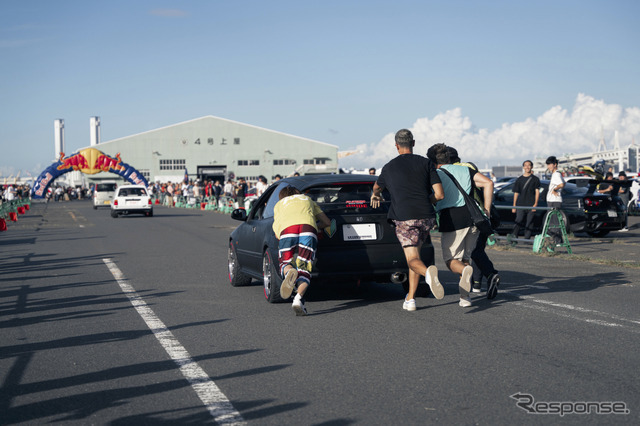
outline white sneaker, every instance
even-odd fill
[[[291,295],[295,286],[296,281],[298,276],[298,272],[295,268],[291,268],[286,274],[282,282],[280,289],[280,294],[283,299],[288,299]]]
[[[292,304],[292,308],[296,314],[296,316],[303,316],[307,315],[307,311],[305,305],[304,299],[298,294],[297,294],[294,299]]]
[[[431,291],[436,299],[444,299],[444,289],[440,282],[438,278],[438,271],[436,265],[432,265],[427,268],[427,271],[425,279],[431,290]]]
[[[627,232],[630,230],[626,227],[623,228],[618,231],[619,232]]]
[[[467,292],[471,291],[471,279],[473,272],[473,268],[471,265],[467,265],[463,269],[459,283],[459,286]]]
[[[469,297],[461,297],[459,302],[459,306],[464,307],[471,307],[472,305],[472,303]]]
[[[403,309],[409,311],[414,311],[416,310],[416,306],[415,299],[406,300],[406,297],[403,304]]]

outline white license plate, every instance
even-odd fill
[[[342,228],[344,241],[354,241],[375,240],[377,239],[376,230],[375,224],[343,224]]]
[[[617,217],[617,212],[614,210],[608,210],[608,217]]]

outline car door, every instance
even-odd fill
[[[265,245],[277,245],[277,239],[275,239],[272,228],[274,207],[279,198],[279,192],[282,185],[271,185],[252,207],[246,221],[238,229],[235,248],[238,259],[242,269],[248,269],[256,275],[262,275],[262,258]]]

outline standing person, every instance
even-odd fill
[[[612,181],[613,181],[613,173],[608,171],[605,175],[604,183],[600,183],[597,188],[597,191],[604,194],[613,195],[614,187],[614,185],[610,183],[607,182]]]
[[[221,196],[223,188],[222,187],[219,180],[217,180],[213,186],[213,194],[215,198],[216,204],[217,207],[219,204],[219,200]]]
[[[170,180],[169,182],[168,180],[166,191],[167,192],[166,201],[167,204],[170,208],[174,206],[174,199],[173,201],[174,189],[173,185]]]
[[[448,148],[445,144],[439,143],[430,147],[427,153],[428,158],[435,162],[444,191],[445,197],[435,205],[440,215],[439,227],[441,234],[441,243],[443,258],[449,270],[460,276],[459,286],[460,296],[459,306],[464,307],[470,307],[472,303],[469,296],[473,271],[471,264],[472,253],[475,248],[478,236],[478,229],[474,226],[463,196],[444,169],[456,180],[465,192],[472,194],[473,184],[482,189],[485,214],[489,218],[493,191],[493,182],[481,173],[468,167],[451,164],[450,156]]]
[[[321,228],[331,227],[331,221],[313,200],[292,186],[286,186],[279,192],[279,199],[274,208],[274,215],[273,230],[279,241],[279,268],[283,280],[280,290],[280,294],[286,301],[291,295],[296,284],[297,290],[292,307],[297,316],[306,315],[307,311],[305,306],[304,295],[310,284],[311,273],[317,245],[318,221]]]
[[[486,252],[487,242],[490,234],[479,232],[475,247],[471,254],[471,259],[474,264],[472,278],[472,292],[477,293],[481,293],[482,283],[483,276],[487,282],[487,298],[492,299],[496,297],[500,281],[500,276],[498,271],[489,257]],[[450,162],[455,165],[460,165],[468,167],[478,173],[478,167],[472,163],[462,163],[455,148],[448,147]],[[477,201],[479,205],[484,205],[484,194],[478,191],[473,184],[473,198]]]
[[[430,231],[436,227],[436,217],[433,205],[444,197],[442,185],[433,165],[429,159],[412,153],[415,143],[412,133],[406,129],[400,129],[395,136],[395,145],[399,155],[384,166],[373,188],[371,199],[371,207],[376,208],[380,205],[382,192],[386,187],[391,195],[391,205],[387,217],[394,222],[396,235],[403,249],[409,269],[409,291],[404,299],[403,310],[416,311],[415,295],[420,275],[424,276],[436,299],[443,299],[444,289],[439,281],[437,267],[433,265],[427,267],[420,257],[420,249],[425,242],[430,241]]]
[[[238,208],[241,209],[245,209],[245,198],[248,191],[248,187],[245,179],[243,178],[239,178],[238,183],[238,185],[236,189],[236,199],[238,204]]]
[[[533,163],[529,160],[523,161],[523,173],[515,182],[513,186],[514,199],[513,204],[514,207],[535,207],[538,205],[539,197],[540,180],[532,173]],[[512,234],[517,238],[522,227],[525,229],[524,234],[524,239],[530,239],[532,234],[532,226],[536,209],[527,210],[517,209],[513,208],[511,212],[516,214],[515,223]]]
[[[233,197],[234,187],[233,182],[230,178],[224,186],[223,191],[225,196],[229,197]]]
[[[562,203],[562,196],[561,191],[565,184],[564,178],[558,170],[558,161],[555,156],[551,156],[546,159],[547,170],[551,173],[551,178],[548,190],[546,197],[547,207],[559,209]],[[549,232],[557,244],[562,243],[562,233],[558,230],[559,224],[557,219],[554,215],[549,223],[553,230]]]
[[[257,197],[261,196],[268,187],[266,177],[262,175],[258,177],[258,181],[256,185],[256,193]]]
[[[621,185],[618,194],[622,202],[627,210],[630,199],[630,186]],[[622,183],[627,181],[627,176],[624,171],[620,171],[618,177],[619,182]],[[620,232],[629,232],[628,225],[628,210],[625,219],[625,224],[623,228],[618,231]]]

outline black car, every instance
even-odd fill
[[[244,222],[230,234],[228,256],[229,279],[232,286],[248,285],[253,278],[263,282],[265,298],[270,302],[281,301],[280,292],[281,279],[278,272],[278,240],[272,230],[274,207],[279,200],[279,190],[288,185],[294,186],[314,200],[328,217],[336,220],[337,232],[329,239],[322,231],[319,235],[316,259],[312,273],[312,286],[324,281],[339,282],[365,282],[369,281],[400,283],[407,287],[408,268],[404,254],[391,223],[386,219],[391,197],[387,191],[383,192],[384,201],[380,207],[373,209],[370,205],[370,199],[376,176],[341,174],[337,175],[312,175],[287,178],[273,183],[251,206],[249,213],[239,209],[231,213],[233,218]],[[423,245],[421,254],[426,266],[432,265],[434,261],[434,250],[431,241]]]
[[[625,225],[627,213],[624,205],[618,196],[610,196],[598,193],[594,183],[586,182],[580,185],[567,183],[562,190],[562,196],[563,200],[561,209],[565,223],[568,224],[568,231],[575,232],[583,232],[595,237],[603,237],[611,231],[622,229]],[[510,208],[505,209],[499,208],[501,223],[496,232],[503,234],[511,233],[515,222],[515,215]],[[513,206],[513,182],[497,191],[494,196],[494,202],[496,206]],[[537,210],[534,220],[534,234],[542,231],[546,210]],[[540,193],[538,207],[546,207],[546,197],[549,184],[549,180],[541,180]]]

